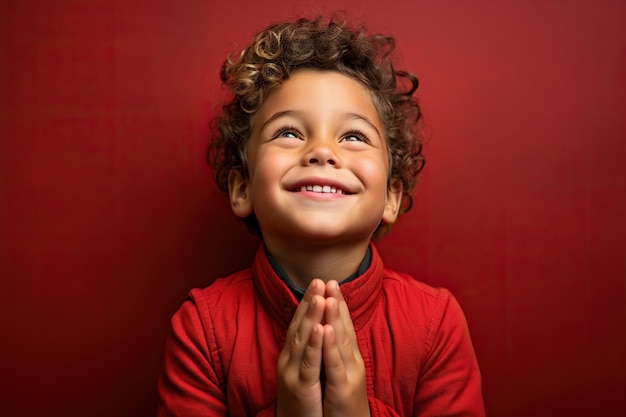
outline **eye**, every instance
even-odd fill
[[[367,136],[363,133],[359,131],[353,131],[346,134],[341,138],[340,142],[359,142],[370,143],[370,142]]]
[[[291,126],[283,126],[275,131],[272,136],[273,139],[280,138],[286,138],[301,139],[302,136],[297,129]]]

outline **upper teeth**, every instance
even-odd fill
[[[308,185],[306,186],[302,186],[300,187],[300,191],[309,191],[321,193],[333,193],[344,194],[344,191],[335,187],[326,185],[325,186],[317,185]]]

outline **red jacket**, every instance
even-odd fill
[[[276,400],[276,364],[284,342],[288,326],[297,306],[296,299],[270,266],[264,250],[260,247],[252,267],[216,281],[204,290],[194,289],[172,320],[172,333],[167,342],[162,374],[159,381],[159,416],[274,416]],[[371,265],[363,275],[342,285],[341,289],[351,312],[361,354],[365,362],[368,394],[372,416],[484,416],[480,374],[464,316],[457,302],[447,290],[432,288],[408,276],[385,268],[373,244]]]

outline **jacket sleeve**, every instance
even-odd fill
[[[214,364],[214,358],[217,358],[217,346],[210,346],[210,341],[215,339],[207,336],[196,305],[193,299],[188,299],[174,315],[171,322],[171,332],[166,342],[163,365],[158,385],[159,402],[157,416],[161,417],[180,416],[190,417],[203,416],[227,416],[227,411],[225,396],[220,379],[220,373],[219,364]]]
[[[415,416],[470,416],[483,417],[485,413],[481,385],[481,377],[465,317],[456,299],[447,290],[443,290],[445,295],[441,299],[441,308],[437,309],[426,343],[428,353],[422,365],[414,406]]]

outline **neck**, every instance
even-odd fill
[[[323,245],[293,245],[289,243],[269,242],[266,239],[265,244],[268,251],[278,262],[297,287],[306,288],[315,277],[327,282],[333,280],[341,281],[356,272],[367,250],[370,241],[363,242],[359,244],[338,246],[334,245],[327,246]]]

